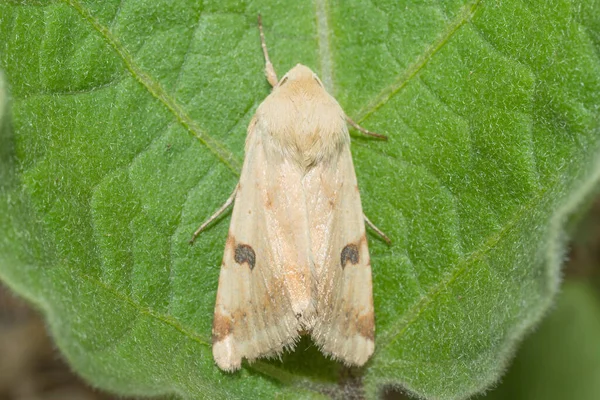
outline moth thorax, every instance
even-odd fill
[[[335,99],[328,94],[312,77],[312,72],[309,81],[294,82],[291,78],[283,87],[275,89],[272,93],[259,107],[257,114],[258,131],[264,129],[285,153],[304,166],[313,164],[329,159],[345,145],[349,142],[349,138],[345,120],[345,114]]]

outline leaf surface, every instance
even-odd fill
[[[313,397],[364,393],[374,399],[384,385],[398,385],[429,398],[463,398],[496,381],[520,337],[542,316],[556,292],[564,245],[563,222],[597,181],[600,138],[600,8],[597,1],[504,2],[480,1],[419,2],[373,1],[325,2],[149,1],[15,0],[0,2],[0,68],[4,70],[0,174],[0,277],[43,311],[59,347],[77,371],[97,386],[123,394],[142,395],[168,394],[184,398]],[[350,373],[322,356],[308,340],[281,361],[259,361],[233,375],[218,371],[211,357],[211,325],[217,281],[229,217],[222,218],[189,247],[190,234],[228,197],[239,176],[247,123],[268,91],[255,18],[262,12],[271,56],[280,76],[299,61],[315,69],[349,115],[369,129],[390,136],[387,143],[353,135],[353,152],[365,213],[394,240],[391,247],[370,235],[377,326],[375,355],[363,369]]]
[[[525,340],[507,374],[497,388],[486,396],[478,399],[493,400],[499,399],[532,400],[558,400],[569,398],[584,400],[595,400],[600,390],[600,308],[597,288],[588,282],[581,280],[566,281],[559,297],[556,306],[535,332]]]

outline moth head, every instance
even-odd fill
[[[323,89],[323,84],[314,72],[309,68],[301,64],[297,64],[297,65],[287,72],[279,82],[277,87],[282,87],[286,85],[294,84],[299,85],[317,85]]]

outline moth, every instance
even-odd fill
[[[308,332],[323,353],[348,365],[362,366],[373,353],[375,329],[371,269],[365,229],[365,220],[371,225],[363,213],[351,153],[347,121],[366,134],[382,138],[386,137],[363,129],[346,116],[339,104],[325,89],[322,82],[312,70],[299,63],[279,80],[269,58],[259,15],[259,31],[266,64],[265,73],[273,88],[271,94],[259,106],[247,129],[245,157],[239,183],[226,203],[194,233],[194,238],[234,202],[231,222],[220,272],[213,324],[213,354],[216,364],[225,371],[239,370],[243,358],[248,360],[279,355],[286,349],[293,349],[301,334]],[[389,239],[373,226],[384,239]]]

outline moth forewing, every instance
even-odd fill
[[[221,369],[230,371],[240,368],[242,358],[252,359],[279,354],[286,348],[292,348],[299,336],[299,331],[306,329],[314,317],[312,265],[310,261],[309,234],[305,209],[298,206],[297,199],[303,196],[300,173],[282,160],[275,160],[267,154],[272,152],[273,141],[269,139],[261,124],[253,124],[246,148],[246,155],[236,196],[219,282],[213,327],[213,356]]]

